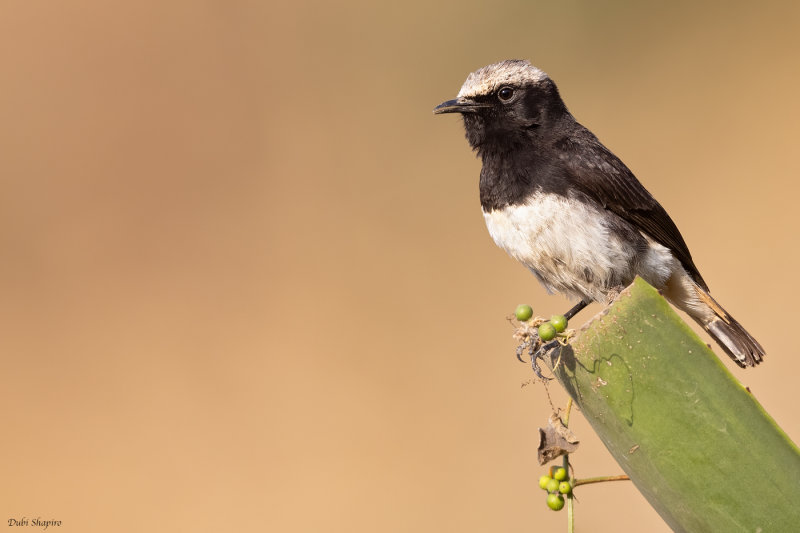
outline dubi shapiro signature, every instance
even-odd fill
[[[40,527],[44,530],[46,530],[50,527],[59,527],[62,525],[61,520],[44,520],[40,517],[33,518],[29,519],[24,516],[18,519],[14,518],[8,518],[8,526],[11,527],[17,526]]]

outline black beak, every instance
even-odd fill
[[[433,111],[434,114],[455,113],[475,113],[481,108],[489,107],[489,105],[479,103],[467,98],[459,98],[447,101],[435,107]]]

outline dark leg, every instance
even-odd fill
[[[586,307],[587,307],[589,302],[585,301],[581,301],[564,314],[567,320],[571,320],[574,316]]]

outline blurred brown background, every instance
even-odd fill
[[[352,532],[565,530],[566,515],[549,511],[537,486],[536,427],[545,423],[550,408],[542,385],[522,387],[531,370],[515,361],[507,316],[523,300],[544,316],[567,308],[565,299],[544,294],[530,274],[494,247],[485,229],[477,198],[478,162],[470,152],[457,117],[433,117],[432,107],[454,96],[470,70],[509,57],[529,58],[555,78],[571,111],[627,163],[673,216],[717,298],[768,348],[768,359],[758,370],[734,371],[796,442],[800,437],[795,380],[800,368],[793,332],[798,318],[798,178],[800,7],[794,2],[755,5],[674,3],[659,6],[587,2],[310,3],[206,2],[5,2],[0,9],[0,344],[2,352],[0,519],[61,519],[61,531],[229,531]],[[580,531],[667,532],[667,527],[628,483],[582,489],[576,515]],[[621,472],[579,416],[573,424],[583,444],[573,460],[581,476]],[[551,386],[554,403],[564,405],[564,395]]]

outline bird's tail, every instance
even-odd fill
[[[740,323],[736,320],[702,288],[695,284],[694,289],[701,301],[708,306],[713,313],[713,317],[694,317],[715,340],[731,358],[735,362],[742,368],[755,366],[762,361],[765,353],[762,347],[743,327]]]
[[[669,280],[664,290],[664,295],[678,307],[686,312],[705,329],[731,358],[735,362],[742,368],[755,366],[762,361],[765,353],[761,345],[720,305],[711,297],[707,290],[691,278],[686,272],[682,271]]]

